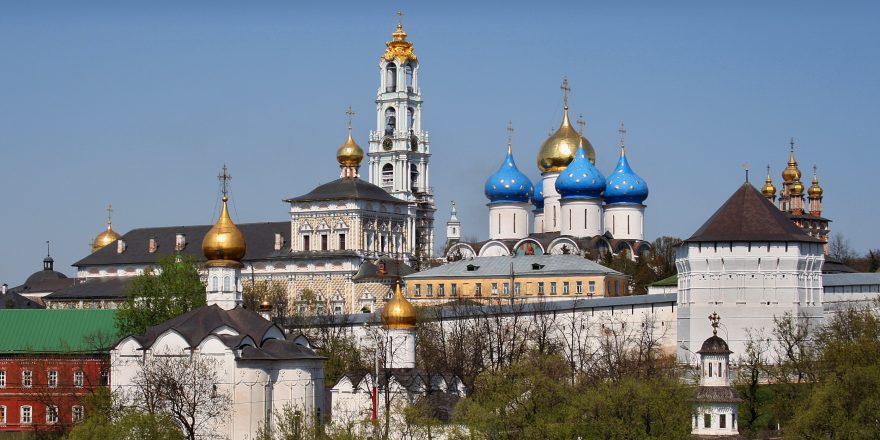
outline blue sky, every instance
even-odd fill
[[[2,217],[0,221],[0,281],[16,286],[41,266],[46,240],[51,240],[57,268],[72,275],[70,264],[88,254],[90,240],[103,229],[108,202],[115,207],[114,228],[121,233],[136,227],[211,223],[217,212],[217,173],[225,161],[231,169],[235,220],[243,222],[286,220],[287,208],[281,201],[339,176],[333,152],[345,140],[346,106],[354,106],[356,140],[364,146],[375,119],[373,102],[378,85],[378,61],[396,21],[395,10],[404,7],[404,24],[421,62],[421,87],[424,99],[423,125],[432,135],[432,183],[438,204],[437,236],[442,241],[450,199],[456,199],[465,236],[485,237],[487,224],[482,181],[499,166],[505,150],[507,120],[514,123],[514,154],[521,169],[537,182],[535,159],[539,146],[561,118],[561,77],[570,78],[572,112],[585,114],[587,136],[596,147],[599,167],[607,174],[616,163],[618,125],[626,122],[629,162],[651,187],[646,216],[646,237],[690,235],[743,182],[742,162],[751,163],[753,182],[760,184],[769,163],[776,184],[787,159],[789,137],[795,136],[802,171],[817,164],[825,193],[825,213],[860,252],[877,246],[876,147],[880,75],[878,6],[868,2],[618,2],[504,3],[503,7],[450,2],[430,4],[263,1],[115,2],[0,2],[0,150]]]

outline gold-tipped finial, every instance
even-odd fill
[[[246,244],[243,235],[231,219],[228,210],[228,197],[230,176],[225,163],[221,173],[217,176],[221,183],[221,190],[223,195],[221,211],[218,220],[207,233],[203,240],[202,249],[207,261],[207,266],[224,267],[241,267],[241,260],[246,252]]]
[[[797,161],[796,161],[794,153],[794,149],[795,143],[793,137],[790,140],[790,155],[789,160],[786,167],[783,171],[782,175],[784,183],[791,183],[801,179],[801,172],[798,167]]]
[[[336,158],[343,170],[342,177],[357,177],[357,170],[364,157],[364,152],[360,146],[353,139],[352,129],[353,117],[355,114],[350,105],[346,112],[348,119],[348,137],[344,144],[337,149]]]
[[[398,23],[397,25],[398,29],[402,29],[402,16],[405,14],[400,10],[399,9],[396,13],[396,14],[398,18]]]
[[[512,121],[509,120],[507,129],[508,133],[508,140],[507,144],[508,150],[508,154],[512,154],[512,138],[514,130],[514,129],[512,125]]]
[[[570,89],[567,77],[566,78],[564,75],[562,84],[560,88],[563,92],[564,104],[564,109],[567,110],[568,108],[568,96],[571,89]]]
[[[713,312],[708,318],[710,321],[711,325],[713,329],[713,335],[717,335],[717,331],[720,323],[721,318],[717,313],[713,311]]]
[[[573,160],[579,145],[583,146],[591,163],[595,164],[596,157],[594,148],[588,140],[571,125],[568,112],[568,94],[570,90],[568,80],[564,77],[561,89],[564,93],[564,109],[562,123],[549,137],[542,145],[537,156],[537,165],[541,173],[562,171]]]
[[[396,282],[394,296],[384,306],[381,313],[381,318],[383,325],[386,329],[415,329],[417,320],[417,314],[413,305],[402,295],[399,281]]]
[[[762,194],[768,199],[772,201],[775,197],[777,191],[774,185],[772,184],[771,171],[770,165],[768,163],[767,168],[767,174],[764,185],[761,190]]]
[[[811,186],[808,189],[808,193],[809,197],[814,199],[821,197],[824,191],[819,184],[817,173],[817,168],[814,164],[813,169],[813,177]]]
[[[92,242],[92,247],[91,245],[92,253],[102,248],[119,239],[121,236],[112,229],[112,215],[113,211],[112,204],[108,204],[107,210],[107,226],[105,230],[98,234]]]
[[[417,58],[413,51],[413,44],[406,40],[408,34],[403,30],[402,21],[403,12],[399,10],[397,12],[398,20],[396,30],[392,35],[392,40],[386,43],[387,48],[383,57],[387,62],[396,59],[402,66],[405,61],[415,61]]]

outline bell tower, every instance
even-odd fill
[[[402,26],[402,13],[398,10],[398,24],[390,42],[385,43],[387,47],[379,62],[380,81],[376,102],[376,129],[370,132],[368,154],[369,159],[368,168],[369,181],[385,190],[393,196],[411,203],[416,208],[414,256],[420,261],[433,257],[435,204],[429,181],[429,167],[430,151],[428,133],[423,130],[421,122],[422,100],[419,87],[419,61],[413,50],[413,43],[407,40],[407,35]]]

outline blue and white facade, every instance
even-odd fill
[[[500,168],[488,178],[484,185],[484,192],[489,201],[489,239],[520,239],[529,236],[529,225],[530,209],[529,200],[534,190],[530,179],[517,168],[512,153],[512,149],[509,144],[507,153]]]

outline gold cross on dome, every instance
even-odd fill
[[[710,322],[713,329],[713,335],[717,335],[717,330],[721,319],[719,315],[715,312],[713,310],[713,312],[709,317]]]
[[[112,204],[108,204],[108,208],[106,210],[108,214],[108,218],[107,223],[109,227],[112,223],[112,213],[113,211]]]
[[[513,126],[512,125],[512,121],[509,121],[507,129],[508,133],[508,149],[512,148],[512,138],[514,130]]]
[[[396,14],[398,17],[398,27],[402,27],[402,16],[405,14],[400,10],[398,10]]]
[[[625,140],[626,130],[623,122],[622,122],[618,131],[619,131],[620,135],[620,144],[622,148],[623,148],[625,144]]]
[[[348,127],[350,131],[352,128],[352,124],[353,116],[357,113],[353,112],[353,111],[351,106],[349,106],[346,112],[346,113],[348,117]]]
[[[795,143],[793,137],[791,137],[790,140],[790,150],[793,151]]]
[[[228,190],[229,182],[231,179],[231,175],[228,174],[228,170],[226,164],[224,164],[222,170],[221,174],[216,177],[221,181],[223,198],[226,199],[228,196]]]
[[[578,116],[576,123],[579,127],[579,133],[580,131],[581,136],[583,136],[584,130],[586,123],[582,113]]]
[[[571,89],[570,89],[567,77],[564,77],[563,80],[562,84],[560,88],[563,91],[564,95],[564,104],[565,108],[568,108],[568,95]]]

